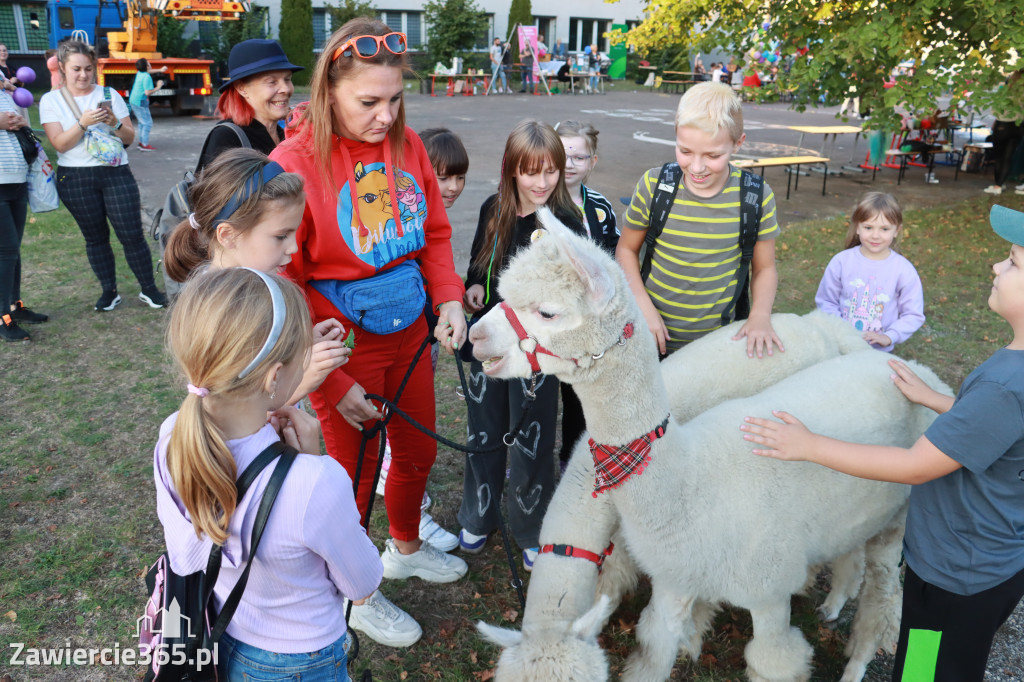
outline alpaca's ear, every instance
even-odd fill
[[[579,275],[587,294],[587,301],[594,314],[601,314],[613,299],[615,292],[615,281],[604,265],[584,252],[578,251],[573,244],[574,238],[571,231],[566,227],[545,207],[538,207],[537,212],[538,220],[555,240],[561,252],[565,255]]]
[[[522,633],[517,630],[496,627],[480,621],[477,624],[477,629],[484,638],[493,643],[505,649],[519,645],[522,641]]]
[[[598,635],[604,624],[611,614],[611,601],[608,595],[602,594],[595,605],[573,623],[572,628],[573,633],[581,639],[588,641],[594,639]]]

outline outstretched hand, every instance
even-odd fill
[[[753,449],[753,454],[789,461],[801,461],[810,459],[815,434],[809,431],[800,420],[784,411],[774,410],[772,413],[779,421],[754,417],[745,417],[745,423],[739,427],[744,433],[743,439],[765,447]]]
[[[746,337],[747,349],[747,354],[750,359],[756,356],[760,358],[773,355],[773,344],[778,347],[780,352],[784,352],[785,348],[771,325],[770,317],[750,317],[744,324],[733,338],[734,341]]]

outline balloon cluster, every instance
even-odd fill
[[[757,44],[749,51],[747,55],[752,62],[763,64],[774,64],[783,58],[780,49],[780,41],[768,37],[768,32],[771,28],[771,22],[765,21],[757,31]]]
[[[20,107],[26,108],[30,106],[34,103],[34,98],[31,92],[23,87],[17,87],[12,96],[15,103]],[[36,79],[36,74],[34,70],[27,66],[23,66],[18,68],[15,74],[16,78],[24,84],[32,84]]]

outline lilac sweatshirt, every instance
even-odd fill
[[[887,335],[894,342],[886,347],[872,346],[890,353],[894,346],[907,340],[925,322],[922,285],[916,269],[906,258],[892,250],[886,260],[872,260],[862,255],[859,245],[836,254],[827,266],[815,298],[816,308],[848,321],[859,331],[873,331]]]
[[[328,646],[346,632],[342,597],[358,599],[371,595],[383,576],[379,553],[362,528],[352,493],[351,481],[343,468],[331,457],[302,454],[295,458],[270,514],[242,599],[226,631],[233,638],[261,649],[284,654],[312,652]],[[167,448],[177,412],[164,421],[154,455],[154,475],[157,493],[157,508],[173,570],[181,575],[205,569],[212,544],[208,536],[198,539],[185,508],[175,492],[166,463]],[[233,514],[229,526],[230,536],[224,547],[222,565],[214,596],[219,610],[240,576],[249,555],[250,537],[258,506],[277,460],[273,461],[259,476]],[[227,442],[240,474],[278,436],[269,424],[250,436]]]

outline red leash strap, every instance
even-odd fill
[[[542,546],[539,550],[539,554],[551,553],[567,557],[572,557],[585,559],[597,565],[598,569],[601,569],[606,558],[611,555],[615,545],[611,542],[608,547],[600,554],[595,553],[588,550],[564,544],[550,544]]]

